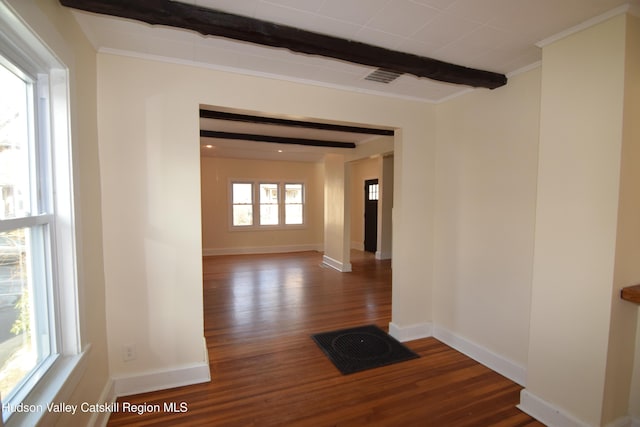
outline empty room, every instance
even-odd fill
[[[640,5],[639,1],[439,0],[201,0],[132,2],[99,0],[0,0],[0,298],[2,318],[0,389],[4,425],[116,426],[121,425],[294,425],[575,426],[640,427],[640,175]]]

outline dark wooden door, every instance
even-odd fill
[[[372,179],[370,180],[365,180],[364,193],[365,200],[364,201],[364,250],[370,252],[376,252],[377,248],[377,233],[378,211],[379,190],[378,179]]]

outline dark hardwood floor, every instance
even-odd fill
[[[157,405],[174,404],[186,412],[172,413],[163,410],[142,415],[121,411],[111,415],[109,426],[407,426],[542,426],[516,408],[521,387],[433,338],[419,339],[404,344],[422,356],[417,359],[344,376],[334,367],[309,336],[315,333],[374,323],[386,331],[391,318],[391,270],[389,261],[377,261],[369,253],[353,252],[353,273],[341,273],[321,266],[321,255],[315,252],[290,254],[204,257],[204,303],[205,331],[209,352],[212,381],[208,383],[120,398],[119,403]]]

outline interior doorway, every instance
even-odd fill
[[[377,250],[378,209],[379,193],[379,184],[378,179],[367,179],[364,184],[364,251],[375,253]]]

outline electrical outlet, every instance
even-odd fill
[[[135,344],[127,344],[122,346],[122,360],[125,361],[130,361],[136,359],[136,353]]]

